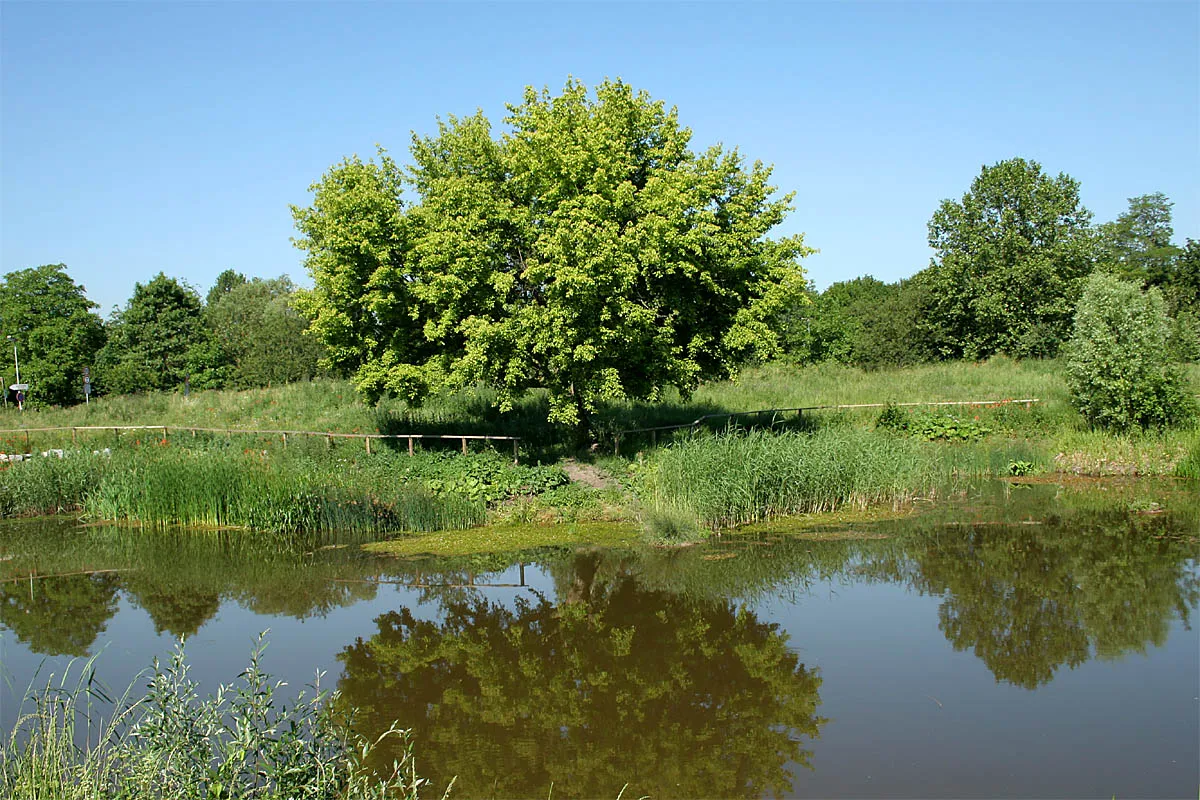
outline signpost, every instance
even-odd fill
[[[22,383],[14,383],[9,388],[16,393],[16,401],[18,405],[18,409],[23,412],[23,404],[25,397],[25,393],[29,388],[28,384]]]

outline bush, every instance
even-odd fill
[[[1104,273],[1095,273],[1087,281],[1076,314],[1073,335],[1066,349],[1066,376],[1073,404],[1092,426],[1114,430],[1158,428],[1180,422],[1194,413],[1194,403],[1188,395],[1186,380],[1176,364],[1172,362],[1169,348],[1170,324],[1161,293],[1153,288],[1144,293],[1135,285]]]

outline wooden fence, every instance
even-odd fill
[[[711,419],[730,419],[742,416],[754,416],[768,414],[783,414],[795,412],[799,419],[805,411],[881,408],[891,405],[899,407],[937,406],[988,406],[1022,404],[1027,408],[1041,400],[1035,398],[1016,400],[960,401],[944,401],[924,402],[845,404],[765,409],[752,411],[706,414],[690,422],[663,426],[621,430],[614,433],[614,453],[619,456],[621,437],[627,434],[651,433],[653,444],[657,445],[657,436],[659,431],[672,431],[688,428],[695,428]]]
[[[286,449],[289,437],[324,437],[331,447],[335,439],[360,439],[364,441],[367,454],[372,452],[372,440],[390,439],[407,441],[409,456],[414,454],[414,441],[423,439],[460,440],[463,455],[468,452],[468,442],[473,440],[496,441],[512,441],[514,464],[518,459],[519,437],[494,435],[430,434],[374,434],[287,430],[250,430],[171,425],[134,425],[118,426],[107,425],[103,426],[68,426],[10,429],[0,429],[0,435],[24,434],[26,449],[30,450],[30,433],[71,431],[72,443],[76,443],[80,432],[111,432],[118,437],[121,431],[161,431],[163,439],[168,439],[171,432],[188,433],[193,437],[199,433],[280,437],[282,444]]]

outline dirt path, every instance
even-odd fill
[[[603,489],[612,488],[618,484],[606,473],[593,465],[578,462],[573,459],[569,459],[562,464],[564,471],[573,482],[580,483],[594,489]]]

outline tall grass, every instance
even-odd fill
[[[860,508],[881,504],[900,505],[917,495],[927,493],[946,478],[946,468],[940,464],[929,445],[913,439],[843,428],[808,434],[787,433],[773,436],[762,433],[691,438],[653,454],[643,479],[645,499],[651,509],[688,512],[711,529],[728,528],[790,514],[832,511],[845,506]]]
[[[84,512],[99,519],[127,521],[150,525],[229,526],[281,533],[339,531],[373,534],[401,530],[461,529],[481,523],[485,516],[483,504],[457,495],[434,496],[420,486],[396,482],[391,489],[368,493],[338,485],[334,476],[310,462],[276,464],[253,454],[177,451],[124,457],[106,474],[84,503]]]
[[[260,666],[261,639],[237,685],[221,685],[212,696],[200,697],[180,644],[167,665],[155,663],[143,696],[132,686],[114,702],[95,681],[94,657],[72,678],[68,673],[28,692],[16,725],[0,749],[0,795],[28,800],[133,800],[169,798],[298,798],[352,800],[371,798],[415,798],[427,782],[417,776],[407,734],[393,726],[373,742],[358,739],[328,711],[337,695],[315,689],[309,697],[302,692],[293,705],[281,704],[276,695],[283,683],[273,682]],[[390,776],[376,777],[363,766],[373,747],[386,737],[400,737],[405,743]],[[108,707],[108,715],[99,715],[98,707]]]
[[[420,483],[369,472],[362,481],[347,480],[346,465],[335,461],[318,462],[300,458],[270,458],[254,452],[157,448],[115,452],[109,456],[74,453],[64,458],[37,458],[0,468],[0,514],[7,516],[80,511],[94,519],[135,523],[148,526],[189,526],[234,527],[281,533],[341,531],[368,534],[407,530],[422,531],[465,528],[482,523],[486,516],[484,501],[449,491],[436,496]]]

